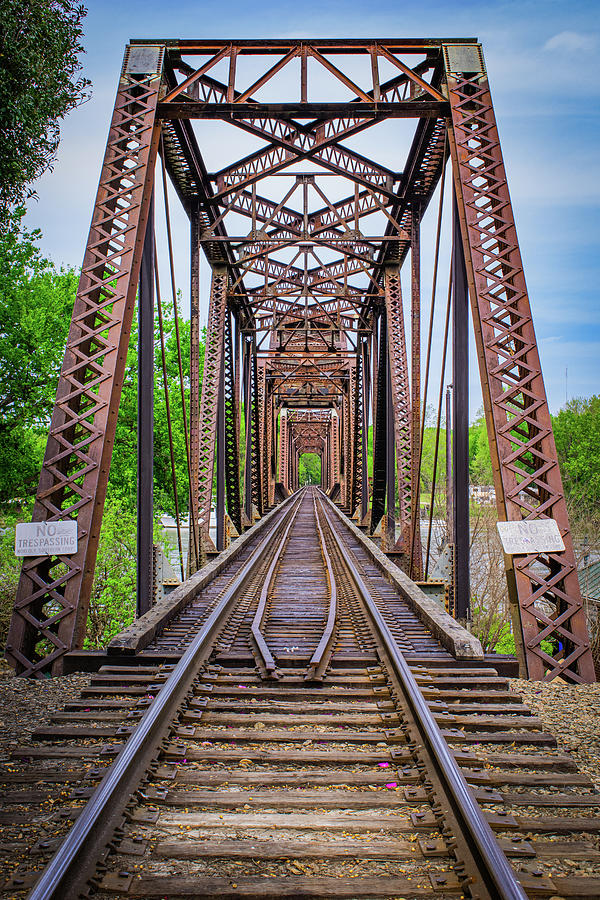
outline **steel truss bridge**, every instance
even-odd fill
[[[152,408],[155,310],[161,311],[156,245],[167,246],[172,270],[162,281],[176,292],[168,181],[190,222],[191,276],[190,403],[185,425],[191,516],[188,576],[215,550],[209,531],[211,507],[215,506],[217,551],[298,486],[299,457],[309,451],[321,458],[321,486],[418,582],[427,576],[419,525],[419,490],[427,390],[432,398],[432,330],[440,245],[452,244],[437,422],[439,430],[444,374],[452,384],[451,586],[456,617],[467,617],[469,600],[468,400],[468,312],[471,308],[500,520],[556,520],[565,551],[506,558],[507,583],[521,672],[526,677],[586,682],[595,678],[553,434],[498,133],[481,46],[475,39],[286,40],[134,40],[126,47],[34,511],[34,521],[77,521],[79,550],[73,556],[25,558],[6,653],[20,674],[38,677],[61,670],[64,655],[83,642],[133,316],[139,297],[139,489],[138,612],[149,609],[152,591]],[[430,205],[438,219],[431,304],[421,283],[421,223]],[[212,270],[203,372],[200,368],[200,252]],[[220,124],[222,168],[209,173],[202,153],[207,121]],[[362,153],[365,132],[392,134],[393,160],[384,163]],[[452,231],[442,228],[443,183],[451,185]],[[259,149],[237,159],[239,131],[251,136]],[[163,202],[164,233],[156,226],[158,202]],[[541,649],[543,640],[554,641],[554,656]]]

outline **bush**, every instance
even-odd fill
[[[107,498],[104,512],[84,646],[87,649],[101,649],[118,633],[132,622],[136,612],[136,514],[119,501]]]

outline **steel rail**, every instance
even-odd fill
[[[27,900],[75,900],[85,893],[87,882],[92,878],[101,855],[121,823],[127,805],[156,754],[179,708],[189,692],[203,662],[225,624],[232,607],[254,572],[256,566],[272,547],[274,538],[296,513],[301,497],[292,495],[282,505],[289,504],[289,508],[267,533],[223,593],[222,598],[192,641],[103,778],[29,895]]]
[[[265,577],[256,612],[251,625],[251,632],[268,675],[275,678],[280,677],[277,673],[277,666],[262,631],[262,626],[268,597],[274,577],[275,572],[280,560],[280,555],[286,542],[287,538],[296,518],[300,503],[298,502],[287,526],[275,550],[273,558]]]
[[[442,734],[416,681],[387,624],[383,618],[354,562],[349,548],[343,544],[332,523],[328,510],[329,505],[343,523],[342,515],[324,494],[319,499],[332,539],[369,615],[370,619],[388,654],[424,740],[428,747],[452,804],[452,809],[462,826],[478,872],[491,900],[528,900],[524,891],[473,795]]]
[[[319,537],[321,552],[326,569],[330,598],[326,625],[318,645],[309,663],[305,677],[306,681],[322,680],[325,671],[330,659],[335,626],[337,615],[337,586],[330,556],[327,550],[326,544],[317,513],[316,495],[313,491],[313,503],[315,515],[315,520]]]

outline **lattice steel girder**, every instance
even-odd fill
[[[252,501],[259,515],[263,515],[262,496],[262,473],[261,440],[261,413],[263,394],[261,389],[264,385],[262,375],[259,371],[258,359],[255,346],[253,345],[251,363],[251,400],[252,404],[251,427],[252,431],[251,438],[251,469]]]
[[[241,518],[239,431],[238,409],[236,387],[237,371],[234,364],[234,350],[231,317],[227,310],[224,334],[224,392],[225,414],[225,483],[227,507],[227,512],[237,531],[241,534],[242,529]]]
[[[354,377],[350,379],[350,383],[352,392],[351,401],[353,406],[352,415],[353,430],[352,437],[352,490],[350,502],[350,510],[353,515],[361,500],[363,480],[368,475],[363,469],[363,441],[367,440],[363,431],[364,375],[362,365],[363,361],[361,351],[357,350],[354,371]]]
[[[400,273],[397,269],[389,267],[385,274],[385,302],[387,319],[388,349],[394,412],[394,424],[396,451],[397,482],[402,545],[410,547],[410,536],[412,507],[411,420],[411,410],[410,389]]]
[[[288,415],[286,410],[282,410],[279,419],[279,432],[278,455],[278,480],[287,486],[288,474],[288,445],[289,441],[288,426]]]
[[[200,297],[199,217],[197,207],[191,211],[190,222],[190,384],[190,471],[189,498],[189,530],[188,575],[192,574],[205,563],[205,551],[203,539],[198,527],[199,513],[199,461],[200,433],[199,424],[200,402],[200,323],[199,315]]]
[[[239,189],[232,198],[223,203],[224,209],[252,218],[257,223],[273,225],[274,233],[283,230],[302,238],[304,225],[304,218],[302,212],[275,202],[259,195],[254,196],[250,191]],[[336,226],[353,223],[381,209],[382,203],[371,190],[364,190],[359,193],[335,202],[309,214],[307,220],[307,232],[311,239],[325,234]],[[211,234],[213,229],[207,229],[206,235]],[[409,239],[406,233],[402,238]]]
[[[155,119],[161,79],[163,46],[146,47],[144,61],[127,50],[118,89],[68,338],[33,515],[33,521],[78,521],[78,551],[74,556],[25,558],[23,566],[5,653],[20,674],[39,677],[51,670],[60,673],[62,655],[73,647],[81,646],[83,641],[130,333],[160,130]]]
[[[388,422],[388,399],[387,395],[389,354],[387,343],[387,311],[383,309],[379,322],[378,356],[374,360],[374,383],[373,387],[374,401],[373,430],[373,481],[370,531],[372,535],[385,512],[387,481],[386,437]],[[377,337],[376,329],[373,336]]]
[[[393,185],[401,178],[398,174],[357,153],[337,144],[340,137],[337,129],[325,137],[322,128],[315,135],[297,129],[293,136],[297,142],[304,145],[306,149],[300,149],[288,136],[291,129],[287,121],[269,120],[261,114],[260,121],[264,126],[258,129],[235,118],[231,122],[250,132],[273,139],[275,145],[266,153],[262,151],[252,155],[212,176],[217,185],[216,199],[221,200],[239,189],[280,171],[291,164],[305,160],[312,160],[335,174],[342,175],[391,199]],[[342,129],[342,136],[349,136],[374,124],[377,119],[352,119],[352,124]],[[304,108],[300,114],[307,113]]]
[[[199,472],[198,481],[199,503],[199,528],[202,535],[209,541],[210,512],[212,501],[214,467],[217,427],[218,402],[221,386],[227,306],[228,275],[226,268],[215,268],[212,274],[211,289],[207,325],[199,421]]]
[[[549,680],[559,675],[573,682],[593,682],[595,674],[576,568],[560,472],[499,139],[481,48],[477,43],[460,49],[445,47],[448,93],[452,112],[450,142],[468,276],[499,515],[504,520],[551,518],[558,523],[565,545],[565,552],[507,558],[508,583],[514,607],[519,611],[529,678]],[[553,640],[564,649],[553,658],[540,648],[542,640]]]

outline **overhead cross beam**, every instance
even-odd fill
[[[77,521],[79,544],[76,556],[25,559],[6,654],[21,673],[39,676],[61,669],[63,655],[83,639],[157,154],[191,223],[190,470],[190,534],[200,562],[212,539],[211,516],[215,510],[217,546],[224,546],[226,529],[240,531],[274,504],[276,478],[288,489],[297,486],[299,453],[316,451],[322,460],[321,484],[374,533],[383,519],[382,548],[403,554],[403,565],[418,575],[421,565],[419,502],[424,389],[421,383],[421,325],[420,226],[450,154],[459,216],[454,259],[464,256],[495,475],[499,517],[513,520],[551,518],[559,523],[566,551],[506,560],[523,673],[540,679],[559,675],[572,682],[592,680],[593,668],[548,409],[483,56],[475,39],[386,39],[178,40],[134,41],[127,48],[34,511],[34,520]],[[392,129],[400,119],[414,130],[402,155],[394,142],[385,161],[378,141],[365,142],[386,121]],[[203,370],[200,348],[200,250],[210,266],[211,288]],[[204,123],[211,120],[223,135],[215,171],[210,171],[202,154]],[[400,270],[411,256],[410,330],[405,328]],[[151,497],[139,508],[146,534]],[[242,150],[246,134],[262,143]],[[541,649],[546,638],[555,644],[552,655]],[[466,310],[466,287],[459,296]]]

